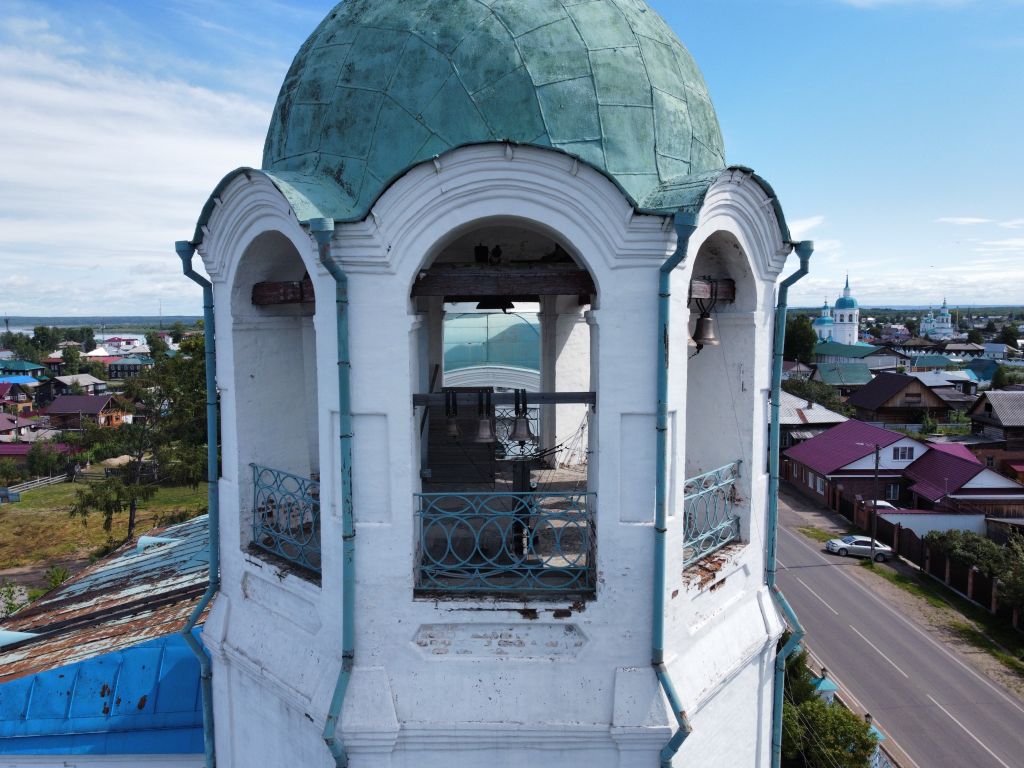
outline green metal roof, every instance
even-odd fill
[[[817,356],[837,356],[858,359],[866,357],[882,348],[865,344],[858,344],[852,345],[835,342],[821,342],[816,345],[813,353]]]
[[[310,200],[323,216],[340,221],[362,220],[386,186],[413,166],[456,147],[479,143],[507,141],[565,151],[608,175],[639,209],[678,210],[675,197],[687,193],[668,182],[726,167],[721,132],[702,76],[691,56],[663,20],[641,0],[445,0],[349,0],[336,6],[300,49],[284,81],[265,143],[263,167],[287,196],[287,186]]]
[[[872,380],[872,375],[866,363],[822,363],[817,365],[817,374],[820,381],[832,386],[855,385],[864,385]]]

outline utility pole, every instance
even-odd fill
[[[874,493],[873,510],[871,530],[871,562],[874,563],[876,544],[877,519],[879,484],[880,450],[881,445],[875,442],[874,449],[875,456],[874,467]]]

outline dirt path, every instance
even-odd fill
[[[0,570],[0,583],[6,581],[17,586],[27,589],[48,588],[47,571],[53,567],[64,567],[73,576],[90,564],[90,557],[88,551],[63,558],[58,558],[41,563]]]
[[[971,625],[984,634],[984,629],[950,605],[940,607],[895,585],[865,568],[852,568],[845,570],[862,582],[873,592],[881,597],[896,611],[913,620],[939,642],[987,677],[1013,692],[1024,702],[1024,678],[991,655],[962,638],[953,628],[956,623]],[[798,526],[809,526],[840,535],[850,530],[850,523],[839,515],[818,506],[796,493],[783,489],[780,493],[780,510],[783,514],[780,522],[799,535]],[[914,579],[918,574],[920,569],[897,558],[881,566]]]

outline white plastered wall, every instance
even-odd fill
[[[511,765],[530,759],[567,766],[653,766],[673,727],[649,664],[653,537],[657,273],[676,241],[669,221],[637,214],[607,178],[564,155],[537,149],[487,145],[461,149],[409,172],[382,196],[365,222],[337,226],[330,253],[349,275],[357,545],[356,669],[343,713],[341,733],[355,767],[378,766]],[[225,475],[221,482],[224,586],[207,623],[205,638],[213,653],[219,761],[223,765],[331,764],[319,735],[340,662],[341,548],[339,500],[336,342],[332,279],[317,262],[316,247],[266,177],[238,178],[225,189],[200,250],[214,283],[218,328],[218,377],[222,390]],[[420,390],[426,334],[408,296],[415,277],[441,245],[465,230],[492,222],[512,222],[552,232],[591,273],[599,291],[587,318],[593,388],[599,399],[591,424],[590,488],[597,493],[598,593],[583,605],[488,599],[447,601],[413,598],[414,494],[418,489],[419,445],[410,394]],[[679,763],[767,765],[773,647],[782,627],[762,587],[765,492],[766,429],[773,283],[785,258],[771,207],[749,175],[736,173],[714,184],[688,251],[693,255],[713,232],[730,231],[751,259],[756,285],[756,328],[742,385],[756,388],[755,412],[748,417],[751,518],[749,541],[710,588],[686,584],[681,569],[681,484],[686,474],[686,295],[692,258],[673,275],[670,465],[672,517],[669,534],[668,630],[670,667],[698,732],[684,744]],[[318,302],[313,320],[317,344],[323,559],[323,587],[288,574],[243,551],[245,482],[238,470],[249,441],[273,440],[273,433],[232,429],[238,421],[231,386],[235,363],[228,296],[238,261],[253,238],[271,229],[291,240],[314,281]]]

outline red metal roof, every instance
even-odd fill
[[[985,469],[976,459],[969,461],[956,454],[940,450],[929,450],[907,467],[904,472],[906,479],[914,481],[909,490],[933,502],[937,502],[945,496],[954,492]]]
[[[785,451],[787,457],[806,466],[817,473],[828,475],[846,465],[873,453],[875,444],[885,447],[902,439],[903,435],[852,419],[834,427],[823,433]]]
[[[46,413],[63,415],[70,414],[86,414],[95,415],[101,413],[110,403],[113,399],[113,395],[60,395],[46,409]]]
[[[28,442],[9,443],[5,442],[0,442],[0,458],[5,457],[25,457],[34,443]],[[63,454],[67,454],[71,453],[71,446],[61,443],[48,443],[47,445]]]
[[[964,445],[956,443],[947,443],[937,442],[935,443],[929,443],[929,447],[936,450],[942,451],[951,455],[957,456],[973,463],[981,464],[980,460]]]

